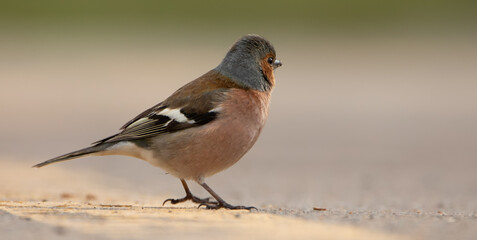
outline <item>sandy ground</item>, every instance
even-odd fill
[[[103,184],[100,177],[92,177],[86,172],[73,172],[63,169],[52,169],[40,172],[23,165],[10,162],[3,162],[0,172],[1,192],[4,197],[0,202],[0,232],[3,239],[151,239],[159,237],[169,239],[242,239],[248,238],[257,239],[373,239],[409,239],[407,237],[359,228],[348,225],[328,224],[279,214],[280,210],[275,214],[263,209],[251,212],[246,210],[235,211],[199,209],[190,204],[174,207],[162,206],[158,198],[135,196],[140,201],[134,201],[126,192],[112,191],[112,186]],[[67,183],[57,183],[58,179],[68,179]],[[56,192],[60,189],[71,189],[75,191]],[[75,187],[84,188],[81,192]],[[33,180],[38,177],[41,181]]]
[[[163,199],[184,195],[179,181],[144,162],[123,157],[93,157],[36,169],[29,168],[33,164],[82,147],[116,132],[118,127],[146,108],[162,100],[180,86],[216,65],[235,38],[215,44],[193,43],[169,43],[118,38],[103,43],[80,36],[69,42],[54,42],[61,37],[0,40],[0,108],[1,112],[0,167],[0,239],[109,239],[156,238],[163,235],[178,238],[242,238],[407,239],[475,239],[477,235],[477,127],[477,82],[475,41],[467,39],[405,39],[344,40],[304,39],[298,48],[295,42],[271,36],[284,66],[276,72],[277,86],[274,92],[269,121],[257,144],[243,159],[231,168],[206,180],[208,184],[230,204],[255,205],[261,211],[210,211],[196,208],[193,204],[161,207]],[[204,198],[208,194],[193,183],[190,188],[197,195]],[[194,62],[184,67],[184,59]]]

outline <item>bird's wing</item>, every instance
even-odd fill
[[[123,126],[123,131],[115,135],[97,142],[93,144],[109,142],[115,142],[119,141],[140,139],[153,137],[165,133],[170,133],[189,128],[200,126],[208,123],[216,119],[220,111],[211,100],[225,94],[225,89],[220,90],[214,90],[208,93],[184,106],[175,108],[163,103],[147,110]],[[210,102],[209,106],[203,106],[199,107],[195,106],[198,102]],[[218,96],[211,97],[216,94]]]
[[[237,86],[234,83],[217,72],[213,70],[184,86],[177,91],[164,101],[153,107],[143,112],[124,125],[121,132],[117,134],[96,142],[92,144],[100,144],[108,142],[112,142],[142,139],[156,136],[165,133],[169,133],[206,124],[216,119],[220,113],[220,104],[226,99],[228,90]]]

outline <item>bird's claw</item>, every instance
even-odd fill
[[[187,196],[183,198],[177,199],[170,198],[165,200],[162,205],[164,206],[167,202],[169,202],[174,205],[179,203],[184,202],[189,200],[195,203],[204,204],[214,204],[217,202],[211,201],[210,202],[210,197],[204,198],[199,198],[192,195],[187,195]]]
[[[202,203],[197,207],[199,208],[203,206],[205,206],[205,209],[210,209],[215,210],[223,208],[225,209],[234,210],[247,210],[252,211],[253,209],[258,211],[258,209],[257,208],[252,206],[248,207],[244,206],[234,206],[227,203],[218,203],[216,202],[211,204],[209,203]]]

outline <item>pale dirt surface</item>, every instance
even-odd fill
[[[217,64],[236,37],[232,37],[209,44],[204,40],[174,43],[149,40],[114,38],[104,42],[81,36],[62,42],[67,36],[17,39],[11,35],[0,40],[0,133],[0,227],[1,239],[73,239],[156,238],[163,235],[172,238],[248,238],[252,235],[264,238],[384,239],[391,238],[437,239],[476,239],[477,233],[477,68],[477,50],[474,38],[433,38],[329,39],[315,38],[285,39],[280,36],[269,35],[284,65],[276,72],[277,86],[273,94],[269,121],[256,145],[243,159],[231,168],[208,179],[207,183],[230,204],[255,205],[261,212],[238,212],[197,210],[193,204],[161,207],[163,199],[184,196],[179,180],[141,161],[123,157],[92,157],[35,169],[30,168],[33,164],[82,147],[115,133],[119,127],[140,112],[162,100],[179,87]],[[195,184],[190,182],[191,191],[202,198],[208,194]],[[326,211],[313,211],[323,207]]]
[[[134,201],[129,197],[121,196],[121,192],[113,191],[100,180],[104,177],[90,175],[86,172],[71,171],[64,169],[52,169],[41,172],[30,169],[25,165],[4,161],[0,173],[0,191],[4,197],[0,202],[0,232],[3,239],[147,239],[225,239],[331,239],[410,239],[409,237],[362,229],[348,225],[328,224],[277,214],[272,214],[265,210],[253,211],[204,210],[188,205],[177,207],[161,206],[161,202],[148,197],[136,196],[141,201]],[[68,179],[67,183],[58,183],[56,179]],[[84,196],[72,193],[71,188],[75,192],[88,193]],[[61,189],[69,189],[69,192],[57,192]],[[40,187],[42,191],[31,191]],[[40,177],[41,181],[32,180]]]

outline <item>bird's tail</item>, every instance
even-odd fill
[[[117,143],[101,143],[96,145],[79,150],[66,154],[62,155],[46,161],[40,163],[33,166],[33,167],[38,168],[54,163],[63,161],[70,160],[86,156],[93,154],[102,152],[106,150],[110,147],[116,144]]]

